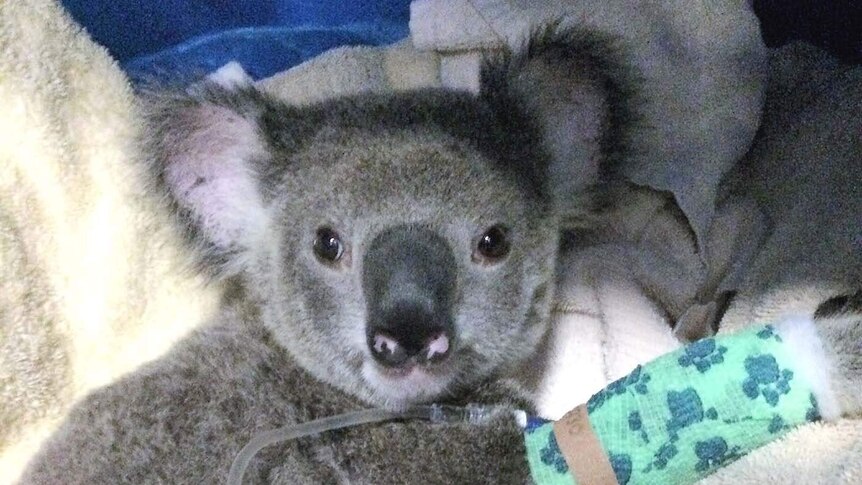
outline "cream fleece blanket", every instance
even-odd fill
[[[134,171],[136,123],[132,108],[132,93],[122,73],[103,49],[96,45],[53,3],[47,0],[0,1],[0,239],[0,481],[13,480],[36,446],[53,428],[76,398],[157,356],[216,307],[217,291],[204,288],[201,280],[186,271],[178,240],[159,211],[159,204],[147,196],[140,177]]]

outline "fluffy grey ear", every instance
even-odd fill
[[[627,134],[634,119],[635,92],[628,71],[620,59],[612,38],[593,32],[570,31],[560,34],[549,28],[547,32],[535,36],[522,52],[504,59],[489,61],[482,73],[482,96],[496,104],[509,104],[508,109],[520,109],[527,121],[537,133],[550,159],[546,172],[551,193],[563,210],[574,209],[583,205],[583,195],[586,189],[614,179],[618,161],[624,156],[628,146]],[[497,111],[508,108],[498,106]]]
[[[270,227],[270,215],[262,193],[259,176],[270,156],[266,141],[261,134],[260,123],[263,107],[259,94],[250,89],[228,89],[214,85],[202,85],[185,94],[148,96],[144,104],[149,130],[148,148],[154,156],[154,169],[156,178],[171,200],[197,249],[207,269],[220,276],[236,274],[244,268],[253,250],[259,247]]]

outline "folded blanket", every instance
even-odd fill
[[[738,328],[752,318],[771,318],[780,313],[811,313],[823,298],[862,287],[862,142],[859,135],[862,131],[862,68],[842,65],[822,51],[806,44],[793,44],[774,53],[764,122],[757,142],[725,185],[723,197],[730,198],[745,194],[756,200],[774,227],[742,283],[735,303],[724,320],[724,326],[730,330]]]
[[[556,419],[564,412],[585,401],[594,391],[627,374],[635,366],[674,349],[683,343],[712,335],[722,311],[720,298],[722,285],[733,285],[744,273],[742,269],[751,257],[750,246],[764,236],[765,222],[756,205],[744,198],[720,204],[706,239],[713,249],[709,263],[703,262],[686,220],[670,196],[647,188],[625,188],[613,194],[614,206],[596,216],[589,229],[577,231],[572,236],[572,251],[565,253],[559,274],[559,289],[554,335],[547,351],[554,355],[542,381],[539,408],[545,417]]]

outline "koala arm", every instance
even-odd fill
[[[267,411],[262,407],[253,410],[256,422],[248,428],[232,423],[224,410],[232,403],[208,400],[209,406],[199,406],[194,401],[201,388],[174,389],[169,395],[142,382],[160,377],[151,375],[142,380],[133,379],[93,395],[78,407],[67,423],[31,465],[22,483],[56,484],[97,483],[223,483],[233,458],[254,433],[290,422],[289,416]],[[435,424],[417,420],[362,426],[311,438],[288,442],[262,450],[244,475],[244,483],[411,483],[417,477],[423,477],[422,483],[530,483],[521,429],[510,413],[501,411],[481,425],[458,423]]]
[[[827,371],[831,382],[831,389],[834,394],[836,411],[842,415],[856,417],[862,416],[862,289],[854,294],[836,297],[826,301],[820,306],[815,314],[814,322],[823,346],[823,350],[828,361]]]
[[[260,326],[230,317],[194,333],[165,356],[117,382],[90,395],[76,406],[61,427],[46,443],[25,471],[21,483],[48,484],[133,483],[224,483],[233,459],[241,447],[256,433],[290,423],[343,412],[358,407],[355,400],[311,378],[269,341],[268,335]],[[294,467],[303,483],[334,483],[327,467],[319,467],[309,443],[293,442],[273,450],[263,450],[247,472],[247,483],[262,482],[277,459],[270,454],[280,450],[291,462],[304,465]]]
[[[465,421],[437,423],[421,420],[411,420],[350,428],[333,434],[319,447],[318,456],[326,456],[333,467],[346,483],[357,484],[399,483],[460,484],[492,483],[521,484],[532,483],[524,442],[523,427],[516,421],[514,409],[532,411],[532,406],[506,381],[499,379],[476,387],[470,392],[447,404],[460,405],[475,403],[489,406],[490,414],[481,424],[471,424]],[[289,476],[290,470],[284,467],[275,473],[280,476]]]
[[[30,464],[21,483],[56,484],[113,483],[224,483],[235,455],[258,432],[367,407],[363,403],[312,378],[269,341],[266,331],[233,318],[195,333],[164,358],[82,400]],[[521,432],[510,413],[501,413],[483,425],[435,424],[419,420],[364,426],[266,447],[255,457],[245,475],[244,483],[400,483],[427,476],[426,483],[475,483],[478,476],[500,483],[524,483],[528,474]],[[487,385],[475,391],[494,401],[505,392]],[[471,395],[466,402],[489,402],[481,396]]]
[[[374,426],[353,428],[337,434],[321,451],[330,457],[333,464],[347,483],[367,484],[390,483],[465,484],[488,483],[524,484],[531,483],[522,429],[509,412],[501,411],[482,424],[476,425],[464,422],[440,424],[418,421],[395,422]],[[290,470],[282,469],[278,473],[289,476]]]

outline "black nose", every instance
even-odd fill
[[[452,344],[452,326],[445,317],[441,318],[434,315],[421,305],[407,303],[397,305],[382,314],[379,321],[369,325],[367,335],[368,344],[374,358],[381,364],[388,367],[400,367],[412,363],[433,363],[441,361],[449,355]]]

